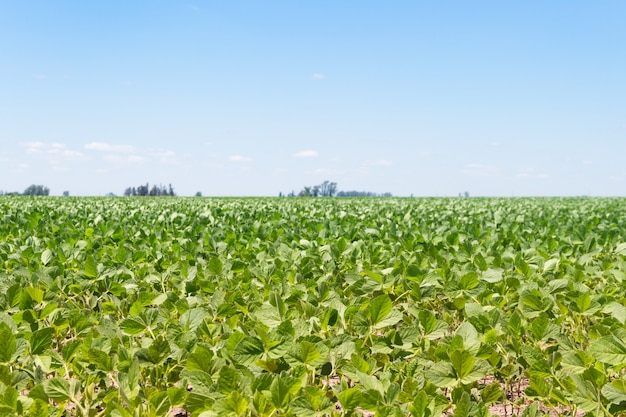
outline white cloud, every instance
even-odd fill
[[[252,158],[240,155],[231,155],[233,156],[229,156],[228,160],[232,162],[248,162],[252,161]]]
[[[132,153],[137,151],[137,149],[130,145],[116,145],[103,142],[92,142],[84,145],[84,149],[104,152]]]
[[[39,141],[35,142],[27,142],[20,145],[26,148],[26,153],[30,155],[46,159],[51,163],[60,163],[60,160],[83,160],[88,158],[84,154],[78,151],[67,149],[67,145],[60,143],[46,143]]]
[[[321,80],[325,79],[325,74],[321,73],[315,73],[310,77],[314,80]]]
[[[490,146],[497,147],[501,144],[499,141],[493,141],[490,144],[492,145]]]
[[[293,154],[294,157],[301,158],[311,158],[318,157],[319,155],[319,153],[317,151],[313,150],[305,150]]]
[[[465,165],[461,171],[464,175],[483,177],[490,177],[498,175],[499,170],[497,167],[489,165],[479,164],[473,163]]]

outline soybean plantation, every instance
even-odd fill
[[[446,199],[232,198],[46,198],[0,197],[0,416],[411,416],[626,416],[626,200],[618,198],[512,199],[454,198]]]

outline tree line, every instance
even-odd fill
[[[355,197],[392,197],[392,194],[388,192],[382,193],[377,193],[365,191],[337,191],[337,183],[326,180],[322,184],[311,186],[306,186],[297,194],[293,191],[286,196],[291,197]],[[282,197],[282,192],[278,195]]]
[[[0,189],[0,195],[13,195],[36,196],[49,196],[50,190],[49,188],[42,185],[37,185],[33,184],[25,189],[23,193],[20,193],[16,191],[10,192],[5,192]]]
[[[124,192],[124,196],[177,196],[171,184],[167,187],[163,185],[153,185],[151,189],[148,182],[144,185],[141,185],[137,187],[128,187]]]

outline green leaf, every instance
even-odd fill
[[[176,407],[180,406],[184,404],[187,396],[187,391],[185,387],[169,387],[167,390],[167,395],[169,399],[172,406]]]
[[[448,388],[453,386],[457,383],[457,379],[452,364],[448,362],[437,362],[430,368],[426,372],[426,379],[436,386],[440,388]]]
[[[214,405],[215,410],[217,411],[219,415],[230,415],[241,416],[245,415],[248,409],[248,401],[237,391],[232,392],[225,398],[218,400]]]
[[[29,409],[28,416],[29,417],[48,417],[48,404],[45,402],[39,399],[35,399]]]
[[[615,366],[626,363],[626,344],[615,336],[613,335],[603,337],[591,343],[589,349],[589,353],[597,360],[604,363]]]
[[[129,335],[136,335],[141,333],[146,330],[148,326],[145,321],[141,317],[137,316],[130,316],[125,319],[120,323],[120,327],[123,332]]]
[[[238,389],[239,380],[239,376],[235,370],[226,366],[221,368],[218,379],[217,385],[218,391],[224,394],[228,394]]]
[[[157,338],[153,340],[150,346],[146,349],[140,349],[137,353],[137,358],[141,361],[148,362],[154,364],[159,364],[163,362],[171,353],[171,349],[169,343],[166,339],[159,335]]]
[[[481,344],[478,333],[475,327],[469,322],[463,322],[458,328],[455,334],[461,337],[463,341],[463,346],[470,354],[475,355],[478,353]]]
[[[338,398],[342,408],[348,411],[351,411],[357,408],[361,404],[362,400],[362,396],[360,391],[356,388],[348,388],[338,394]]]
[[[42,265],[47,265],[52,261],[53,257],[52,251],[49,249],[47,249],[43,251],[41,255],[41,262],[44,264]]]
[[[216,256],[210,258],[209,262],[208,267],[209,272],[214,275],[221,275],[222,273],[223,267],[222,263],[218,257]]]
[[[0,322],[0,362],[6,363],[11,361],[13,355],[16,351],[16,339],[10,327],[4,322]]]
[[[416,396],[412,404],[409,408],[410,408],[411,416],[414,417],[430,417],[430,411],[428,408],[428,396],[424,390],[420,390]]]
[[[495,382],[484,387],[481,391],[481,397],[482,401],[486,404],[491,404],[497,402],[501,399],[503,395],[503,391],[499,383]]]
[[[69,386],[68,382],[62,378],[57,377],[50,379],[46,380],[44,386],[44,390],[47,396],[51,399],[57,402],[62,403],[68,401],[70,397]]]
[[[190,309],[183,313],[180,318],[180,323],[182,327],[186,330],[190,331],[194,331],[202,324],[204,320],[208,315],[204,309],[199,307]]]
[[[324,363],[327,358],[322,356],[315,343],[307,341],[302,341],[295,344],[293,348],[291,349],[287,358],[286,359],[289,363],[295,366],[302,364],[315,367]],[[326,356],[328,353],[328,347],[325,350]]]
[[[482,280],[488,283],[494,283],[502,281],[503,277],[503,271],[500,269],[496,269],[490,268],[483,272],[483,273],[481,277]]]
[[[602,394],[610,403],[615,404],[620,404],[626,401],[626,381],[622,379],[616,379],[604,385],[601,390]]]
[[[93,256],[88,255],[85,260],[84,267],[84,273],[87,277],[92,278],[96,278],[97,276],[97,265],[93,257]]]
[[[277,409],[282,410],[288,405],[293,395],[299,388],[299,382],[294,378],[287,376],[282,376],[282,375],[274,378],[269,390],[271,395],[270,400]]]
[[[100,370],[107,372],[111,372],[113,369],[112,365],[111,358],[108,354],[98,349],[90,348],[88,351],[89,362],[96,365]]]
[[[461,396],[456,405],[453,417],[468,417],[470,409],[470,398],[468,392],[464,391]]]
[[[53,328],[48,327],[36,331],[32,333],[30,340],[31,354],[35,355],[43,353],[47,349],[51,346],[53,336],[55,332]]]
[[[468,352],[464,350],[462,351],[455,351],[450,354],[450,359],[451,363],[455,370],[458,379],[462,380],[471,373],[477,360]]]
[[[383,320],[391,313],[393,305],[391,300],[388,295],[385,294],[374,298],[370,303],[369,307],[370,315],[370,321],[373,326],[379,323]]]

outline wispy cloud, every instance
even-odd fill
[[[39,141],[34,142],[25,142],[20,145],[25,148],[27,154],[40,157],[47,159],[52,163],[56,163],[60,160],[81,160],[86,159],[86,155],[79,151],[72,150],[67,148],[67,145],[60,143],[46,143]]]
[[[85,145],[84,146],[85,149],[103,152],[129,153],[133,153],[137,151],[137,150],[134,146],[128,145],[111,144],[103,142],[92,142]]]
[[[582,165],[592,165],[593,163],[593,161],[589,160],[583,160],[582,163]]]
[[[465,165],[460,171],[465,175],[483,177],[490,177],[498,175],[499,171],[498,167],[488,165],[473,163]]]
[[[321,80],[325,79],[325,74],[321,73],[314,73],[313,75],[312,73],[311,79],[316,80]]]
[[[45,80],[47,78],[46,74],[41,73],[33,75],[35,76],[32,77],[37,80]]]
[[[240,155],[232,155],[228,157],[228,160],[232,162],[251,162],[253,158]]]
[[[313,150],[302,150],[304,151],[297,152],[293,154],[294,157],[301,158],[311,158],[318,157],[319,155],[319,153],[317,151]]]

